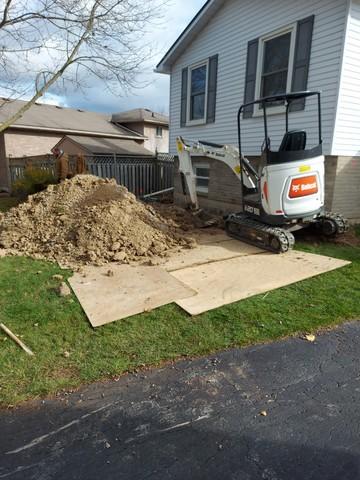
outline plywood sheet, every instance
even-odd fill
[[[229,259],[241,256],[252,255],[263,253],[264,251],[248,244],[232,239],[229,237],[225,237],[225,240],[200,243],[195,249],[186,250],[182,250],[178,253],[173,255],[163,264],[161,266],[169,272],[193,266],[201,265],[206,263]]]
[[[197,291],[197,295],[175,302],[193,316],[207,311],[251,296],[269,291],[346,265],[350,263],[345,261],[323,256],[293,251],[283,255],[269,254],[265,253],[257,255],[243,256],[226,260],[178,270],[170,273],[175,278]]]
[[[214,243],[232,240],[232,239],[223,229],[217,228],[212,228],[208,229],[207,228],[201,229],[195,232],[191,232],[191,236],[194,237],[199,244]]]
[[[83,274],[77,273],[68,281],[82,306],[92,326],[96,327],[158,307],[195,294],[194,290],[184,284],[159,267],[152,267],[121,265],[116,265],[109,267],[88,267]],[[113,272],[111,276],[107,275],[109,270]]]

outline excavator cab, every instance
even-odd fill
[[[243,171],[252,177],[256,186],[255,191],[249,193],[242,182],[242,191],[243,211],[253,218],[261,220],[264,224],[281,226],[295,220],[305,220],[321,212],[324,206],[324,158],[322,154],[321,92],[297,92],[266,97],[242,105],[238,112],[238,138],[240,162]],[[265,139],[262,146],[259,168],[256,170],[242,152],[242,113],[249,107],[259,106],[262,113]],[[292,105],[304,101],[309,97],[317,97],[317,136],[312,135],[313,139],[318,138],[315,146],[307,149],[308,133],[303,129],[289,130],[289,114]],[[268,109],[275,104],[284,104],[285,124],[285,132],[278,149],[272,149],[269,134],[269,124]],[[276,123],[280,116],[276,115]]]

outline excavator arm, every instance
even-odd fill
[[[192,157],[208,157],[224,163],[232,170],[239,181],[239,187],[240,189],[242,180],[245,186],[250,189],[256,189],[259,178],[257,173],[246,159],[242,159],[242,169],[243,175],[241,175],[241,169],[238,150],[234,146],[223,145],[202,141],[192,142],[194,141],[185,140],[181,137],[176,137],[177,149],[179,161],[179,170],[181,177],[182,187],[184,195],[188,198],[188,204],[191,209],[197,211],[199,208],[196,186],[196,177],[192,162]]]

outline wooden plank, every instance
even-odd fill
[[[82,306],[92,326],[96,327],[137,314],[141,313],[195,294],[194,290],[184,285],[164,270],[158,267],[152,267],[121,265],[113,265],[101,267],[87,267],[84,274],[75,273],[69,282],[74,292]],[[112,272],[110,277],[107,272]]]
[[[7,327],[2,323],[0,323],[0,328],[14,341],[25,351],[28,355],[33,356],[34,354],[29,347],[28,347]]]
[[[266,253],[257,255],[243,256],[231,259],[178,270],[170,273],[175,278],[197,291],[197,295],[187,299],[182,299],[176,302],[181,307],[193,316],[221,306],[287,285],[348,265],[350,262],[323,256],[294,251],[286,254],[280,255]],[[301,304],[301,297],[298,302]]]

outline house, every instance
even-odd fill
[[[144,144],[144,147],[154,152],[165,153],[169,153],[169,118],[162,114],[154,112],[148,109],[140,108],[114,114],[112,117],[112,121],[120,124],[146,137]]]
[[[241,104],[269,94],[306,90],[322,90],[323,151],[326,158],[326,208],[342,213],[350,219],[360,219],[360,98],[359,94],[360,58],[360,0],[208,0],[203,7],[157,65],[157,72],[170,75],[170,152],[176,153],[175,140],[179,134],[185,138],[205,140],[223,144],[237,144],[237,113]],[[199,173],[199,186],[200,204],[204,207],[222,211],[238,210],[242,194],[234,174],[218,161],[200,157],[194,166]],[[264,138],[261,113],[257,107],[246,109],[242,120],[243,134],[243,152],[250,158],[258,158]],[[306,103],[298,103],[289,116],[291,129],[304,128],[308,133],[308,145],[316,141],[317,121],[313,104],[307,98]],[[284,134],[283,106],[275,105],[269,109],[270,117],[272,148],[278,147]],[[176,197],[180,202],[180,180],[176,177]]]
[[[148,150],[143,146],[132,140],[127,140],[115,138],[91,137],[76,135],[66,135],[53,147],[65,152],[69,155],[76,155],[81,154],[85,156],[90,155],[94,155],[108,157],[112,156],[121,157],[151,158],[154,156],[152,152]]]
[[[123,151],[137,151],[140,156],[154,155],[155,149],[150,151],[145,148],[145,143],[148,139],[144,134],[119,123],[114,116],[99,113],[44,104],[36,103],[18,120],[0,135],[0,190],[9,190],[10,182],[8,165],[12,158],[35,156],[51,154],[53,148],[64,136],[75,137],[84,137],[82,146],[78,143],[78,147],[76,152],[74,140],[64,140],[63,145],[65,149],[71,146],[71,153],[82,153],[84,144],[89,144],[91,138],[96,138],[98,145],[110,145],[109,139],[114,141],[113,145],[115,149],[112,153],[120,152],[120,142],[123,142]],[[5,121],[20,109],[26,102],[19,100],[10,100],[2,98],[0,102],[0,124]],[[106,152],[110,152],[107,147]]]

